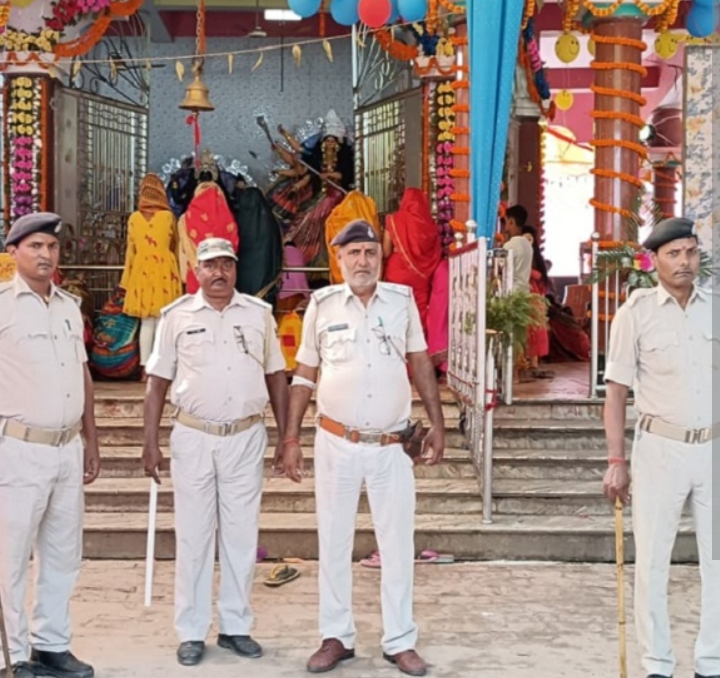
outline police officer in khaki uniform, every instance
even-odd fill
[[[91,678],[94,669],[75,658],[69,650],[71,638],[69,602],[81,564],[84,502],[83,485],[95,481],[100,467],[93,409],[93,390],[83,339],[83,324],[78,299],[51,283],[59,261],[60,216],[49,213],[37,213],[20,217],[11,228],[5,243],[18,268],[12,282],[0,284],[0,483],[0,593],[8,634],[9,651],[16,678],[47,675],[63,678]],[[32,612],[29,643],[25,604],[27,570],[32,553],[37,576],[36,600]],[[7,666],[0,671],[0,676],[6,676]]]
[[[312,674],[328,671],[354,656],[355,628],[352,612],[352,579],[351,562],[356,515],[361,489],[365,483],[382,562],[383,656],[408,675],[424,676],[427,666],[414,649],[419,634],[413,616],[414,519],[415,503],[413,461],[402,449],[399,433],[408,428],[412,397],[408,366],[432,424],[425,441],[426,463],[435,464],[442,459],[444,444],[444,423],[433,366],[429,358],[417,308],[409,287],[379,282],[382,259],[381,243],[369,223],[355,220],[338,234],[332,244],[338,247],[338,259],[346,283],[325,288],[313,294],[304,319],[302,344],[297,355],[298,365],[292,385],[285,451],[285,473],[295,482],[301,481],[303,464],[299,441],[301,422],[317,382],[318,421],[314,452],[316,501],[320,551],[319,575],[321,648],[310,658],[307,668]]]
[[[212,617],[212,595],[216,529],[219,541],[221,578],[218,607],[220,633],[217,644],[244,657],[261,657],[261,646],[249,636],[253,620],[250,599],[256,557],[264,459],[268,439],[262,416],[270,398],[282,442],[288,398],[285,368],[270,304],[235,291],[236,256],[230,241],[212,237],[198,246],[196,272],[201,288],[195,295],[186,295],[163,310],[152,354],[147,365],[148,383],[145,407],[145,440],[143,456],[145,471],[159,483],[158,471],[163,463],[157,437],[167,390],[172,384],[171,401],[177,408],[170,442],[174,496],[176,546],[175,625],[180,642],[177,655],[180,664],[190,666],[201,661]],[[275,464],[280,464],[282,447],[278,445]]]
[[[644,669],[651,678],[670,678],[675,668],[668,613],[667,592],[671,556],[684,505],[689,498],[693,513],[699,554],[702,587],[700,628],[695,649],[695,678],[720,678],[720,561],[712,558],[712,444],[720,433],[720,406],[713,406],[712,382],[720,366],[719,332],[720,308],[719,297],[695,285],[701,261],[694,224],[688,219],[672,218],[659,223],[643,245],[651,251],[660,282],[655,288],[636,290],[619,310],[612,325],[606,378],[605,424],[609,454],[604,490],[611,500],[629,501],[630,478],[625,453],[625,419],[627,392],[633,387],[638,419],[632,453],[632,508],[636,555],[635,582],[635,623]]]

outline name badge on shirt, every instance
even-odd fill
[[[202,333],[206,332],[206,328],[198,328],[194,329],[191,329],[186,331],[187,336],[188,335],[193,335]]]
[[[349,329],[349,325],[346,323],[342,323],[344,324],[340,324],[332,325],[327,328],[327,332],[333,332],[345,330]]]

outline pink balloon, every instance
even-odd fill
[[[384,26],[390,18],[392,13],[392,5],[390,0],[359,0],[358,10],[361,21],[371,28],[378,28]]]

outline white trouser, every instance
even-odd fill
[[[644,668],[648,674],[672,677],[676,663],[672,648],[668,608],[668,582],[672,551],[686,499],[690,496],[697,536],[701,581],[701,612],[700,629],[695,648],[695,670],[702,676],[720,676],[720,561],[712,559],[712,443],[691,445],[674,441],[640,430],[636,434],[632,460],[633,479],[632,500],[633,522],[636,550],[635,599],[635,624]]]
[[[248,635],[253,622],[250,597],[257,554],[258,526],[263,478],[264,455],[268,440],[264,424],[258,423],[246,431],[234,436],[218,437],[177,424],[173,428],[170,441],[172,460],[176,545],[175,604],[175,626],[180,642],[205,640],[211,624],[213,579],[215,557],[216,529],[218,535],[221,578],[218,602],[219,630],[224,635]]]
[[[80,569],[82,554],[82,525],[84,506],[83,481],[83,451],[80,436],[60,448],[0,437],[0,594],[7,628],[9,648],[12,664],[29,658],[28,623],[25,611],[26,584],[30,558],[33,553],[36,579],[36,599],[32,612],[30,641],[36,649],[54,652],[69,650],[71,635],[69,601]],[[0,652],[0,667],[4,661]]]
[[[356,631],[352,611],[352,554],[357,511],[361,488],[365,484],[381,559],[381,596],[384,633],[382,640],[383,649],[388,655],[415,648],[418,632],[413,617],[414,535],[415,494],[413,463],[398,444],[385,447],[353,444],[318,428],[315,443],[315,485],[319,543],[320,632],[323,639],[338,638],[348,650],[354,647]]]
[[[141,318],[139,337],[140,366],[146,365],[152,351],[156,330],[159,322],[159,318],[153,317]]]

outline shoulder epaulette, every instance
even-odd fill
[[[648,298],[656,296],[657,292],[656,288],[641,288],[633,291],[630,295],[626,303],[630,308],[634,307],[643,300]]]
[[[164,315],[173,309],[180,306],[194,297],[194,295],[189,294],[185,294],[163,308],[161,310],[161,314]]]
[[[242,298],[247,301],[254,304],[262,307],[265,309],[272,309],[272,305],[257,297],[242,293],[241,294]]]
[[[377,284],[382,286],[383,289],[400,294],[406,297],[410,296],[412,292],[410,287],[405,285],[393,283],[382,282]]]
[[[66,296],[75,303],[79,308],[82,304],[82,299],[78,296],[62,288],[57,287],[58,292],[62,295]]]
[[[320,289],[313,292],[312,297],[317,304],[321,303],[330,297],[340,292],[344,288],[343,285],[331,285]]]

